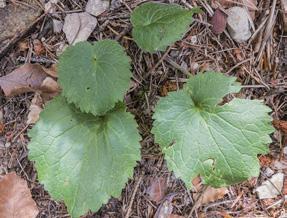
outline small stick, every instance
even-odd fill
[[[230,70],[226,72],[227,75],[233,71],[233,70],[237,68],[243,64],[252,60],[252,58],[248,58],[248,59],[242,61],[238,63],[230,69]]]
[[[135,196],[141,182],[143,178],[143,175],[141,175],[137,182],[131,198],[130,203],[129,203],[127,212],[124,218],[129,218],[130,216],[131,211]]]

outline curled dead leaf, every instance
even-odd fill
[[[0,178],[0,217],[7,218],[21,218],[35,218],[39,212],[35,202],[32,198],[30,191],[25,180],[22,179],[14,172],[6,175]]]

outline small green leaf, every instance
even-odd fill
[[[90,114],[86,114],[82,113],[72,105],[67,103],[63,96],[59,96],[50,102],[42,113],[40,119],[29,133],[31,140],[29,147],[29,158],[35,162],[39,180],[49,192],[54,199],[64,201],[72,217],[79,217],[90,210],[97,211],[111,196],[118,197],[121,193],[122,189],[130,177],[132,177],[136,161],[140,160],[140,136],[137,130],[137,125],[133,117],[130,113],[126,112],[125,107],[116,106],[114,110],[101,117],[96,117]]]
[[[113,108],[118,101],[122,101],[125,93],[129,89],[130,79],[132,75],[130,71],[130,59],[126,54],[123,49],[116,41],[110,40],[102,40],[93,44],[86,42],[81,42],[67,48],[60,58],[58,70],[59,70],[59,82],[63,89],[63,94],[67,99],[69,103],[73,103],[84,112],[89,112],[95,115],[102,115]]]
[[[132,34],[135,40],[139,47],[148,52],[152,53],[158,51],[162,51],[166,49],[166,47],[181,39],[187,31],[189,26],[192,22],[192,14],[199,12],[198,8],[194,8],[193,10],[187,10],[178,5],[172,4],[168,4],[149,2],[141,5],[134,10],[131,16],[131,22],[133,26]]]
[[[154,125],[152,132],[155,136],[155,140],[161,147],[167,161],[168,168],[184,181],[188,187],[191,187],[191,180],[200,174],[206,184],[216,187],[224,186],[234,184],[245,180],[253,176],[258,176],[259,172],[258,154],[264,154],[268,152],[267,144],[271,142],[269,134],[274,131],[271,122],[271,117],[267,114],[271,110],[259,100],[232,99],[232,101],[223,105],[218,105],[226,94],[239,91],[240,87],[233,77],[227,77],[220,73],[208,72],[190,78],[183,90],[176,92],[172,92],[168,96],[161,99],[155,109],[154,120]]]

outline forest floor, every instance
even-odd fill
[[[209,1],[201,0],[164,0],[158,2],[177,3],[187,8],[191,6],[200,6],[204,12],[197,16],[184,38],[168,48],[167,52],[159,52],[154,55],[142,52],[132,40],[131,31],[130,15],[132,10],[143,1],[137,0],[123,0],[117,2],[117,6],[113,9],[109,9],[97,17],[99,23],[87,40],[94,41],[102,39],[115,39],[125,48],[128,54],[132,58],[133,76],[133,81],[125,99],[128,108],[136,117],[142,138],[141,160],[136,166],[133,177],[125,186],[119,198],[113,198],[96,213],[89,212],[85,217],[124,217],[129,210],[129,217],[154,217],[169,199],[172,213],[184,217],[226,217],[287,217],[286,205],[283,192],[277,198],[262,200],[258,198],[255,190],[262,182],[278,172],[286,173],[286,143],[283,131],[277,130],[272,136],[273,141],[270,145],[270,154],[259,156],[261,167],[260,176],[236,185],[228,187],[226,194],[218,199],[204,204],[200,203],[196,194],[201,193],[204,189],[202,185],[198,190],[187,190],[182,181],[178,179],[168,170],[163,156],[151,133],[153,108],[160,96],[166,96],[168,91],[173,91],[181,88],[187,78],[186,72],[193,74],[203,71],[209,70],[222,72],[228,75],[237,77],[244,87],[238,96],[242,98],[263,100],[272,110],[272,117],[277,120],[287,120],[287,50],[286,46],[287,36],[284,32],[283,11],[280,0],[277,0],[276,7],[272,10],[273,0],[258,0],[255,13],[253,35],[249,41],[239,44],[232,40],[227,32],[217,35],[212,32],[210,22],[211,18],[210,14],[214,9]],[[6,145],[0,148],[0,174],[4,174],[14,171],[26,180],[38,207],[40,211],[38,217],[69,217],[64,203],[54,201],[44,189],[37,179],[37,173],[32,161],[28,160],[28,147],[29,139],[26,131],[33,126],[26,124],[28,113],[34,93],[26,93],[9,98],[2,95],[0,99],[0,111],[3,115],[3,129],[0,128],[0,141]],[[0,76],[6,75],[25,63],[39,63],[46,67],[50,67],[51,63],[56,63],[58,59],[58,51],[67,43],[64,32],[54,33],[52,20],[56,18],[63,23],[66,15],[70,13],[83,11],[87,2],[83,0],[60,0],[52,13],[43,14],[31,29],[21,36],[6,50],[1,52],[0,67]],[[156,180],[165,194],[159,202],[152,201],[149,197],[150,187]],[[38,55],[34,44],[36,38],[40,40],[45,52]],[[8,5],[14,3],[19,1],[8,1]]]

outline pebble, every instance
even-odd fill
[[[231,36],[236,42],[241,43],[246,41],[251,37],[250,24],[248,17],[249,15],[246,9],[239,7],[233,7],[227,10],[228,17],[227,20],[227,27],[229,32]]]

